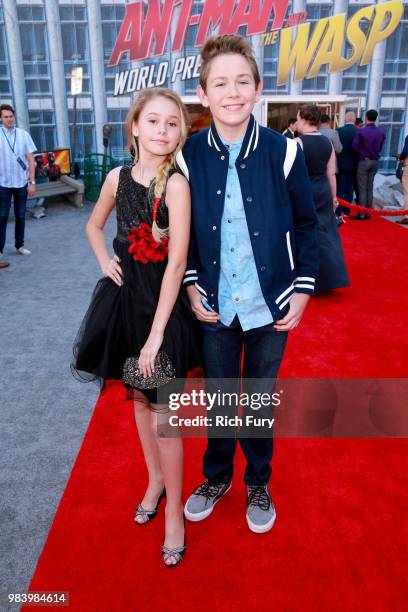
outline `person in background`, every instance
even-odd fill
[[[404,146],[402,151],[398,158],[398,159],[402,161],[403,167],[402,183],[404,196],[404,210],[408,210],[408,134],[405,138]],[[408,225],[408,215],[405,215],[397,222],[404,225]]]
[[[357,130],[355,123],[356,117],[354,111],[348,111],[345,115],[345,126],[336,129],[342,146],[342,151],[337,155],[338,171],[337,196],[351,203],[353,202],[353,188],[356,175],[356,170],[358,162],[358,153],[352,149],[352,143]],[[349,208],[339,206],[338,209],[342,209],[336,214],[349,214]]]
[[[352,142],[352,147],[358,154],[359,160],[357,170],[357,177],[359,197],[359,205],[369,208],[373,208],[373,190],[374,178],[378,168],[378,162],[385,139],[385,135],[384,131],[375,125],[379,113],[373,109],[367,111],[365,119],[365,126],[358,130],[355,135]],[[360,220],[370,219],[370,215],[360,213],[352,218]]]
[[[322,114],[321,119],[319,130],[321,134],[322,134],[328,138],[332,144],[336,155],[340,154],[343,148],[340,140],[338,132],[331,127],[331,121],[330,117],[326,114]]]
[[[7,223],[11,205],[12,197],[14,202],[15,226],[15,248],[20,255],[30,255],[31,251],[24,247],[25,220],[27,195],[33,196],[35,192],[35,162],[33,153],[37,150],[28,132],[15,126],[15,111],[9,104],[2,104],[0,108],[0,118],[1,122],[0,131],[0,261],[1,261],[6,238]]]
[[[288,120],[288,124],[286,129],[283,131],[283,135],[290,139],[294,139],[297,135],[296,128],[296,117],[290,117]]]
[[[320,133],[327,137],[331,143],[334,149],[336,155],[335,160],[335,170],[336,176],[338,173],[337,156],[342,150],[342,145],[340,141],[339,136],[336,130],[331,127],[332,123],[330,117],[326,114],[322,114],[321,119],[320,125],[319,129]],[[337,222],[339,226],[344,223],[344,219],[342,215],[342,207],[338,206],[335,211]]]
[[[354,191],[356,198],[356,202],[359,203],[358,185],[357,178],[357,164],[355,172],[353,185]],[[364,124],[364,123],[361,117],[357,117],[355,121],[355,125],[359,130]]]
[[[317,238],[319,250],[319,272],[317,276],[315,294],[326,292],[336,288],[348,286],[350,284],[338,228],[334,211],[337,206],[335,166],[335,154],[333,146],[327,137],[323,135],[319,129],[320,111],[316,105],[305,104],[298,110],[297,125],[300,136],[297,140],[303,149],[310,180],[316,212],[318,217]]]

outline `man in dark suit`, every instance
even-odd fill
[[[352,149],[352,143],[358,128],[355,125],[356,117],[354,111],[348,111],[345,115],[345,125],[337,129],[342,146],[342,151],[337,155],[338,171],[337,196],[351,203],[353,202],[353,185],[355,178],[358,161],[358,153]],[[343,214],[348,214],[350,208],[342,207]],[[342,208],[339,205],[338,209]]]
[[[297,120],[296,117],[290,117],[288,121],[288,125],[286,129],[284,130],[282,134],[288,138],[290,139],[294,139],[297,135],[296,128],[296,124]]]

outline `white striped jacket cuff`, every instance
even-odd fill
[[[195,283],[198,279],[198,277],[197,270],[192,269],[186,270],[184,275],[183,284],[186,286],[188,286]]]
[[[294,279],[294,284],[295,292],[302,293],[313,294],[315,287],[315,278],[306,276],[302,277],[301,276]]]

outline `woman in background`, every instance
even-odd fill
[[[333,289],[350,285],[337,223],[334,211],[337,206],[336,189],[335,164],[336,160],[333,147],[329,139],[319,132],[319,125],[321,113],[318,107],[314,105],[303,105],[298,112],[297,119],[297,129],[300,134],[297,140],[303,149],[311,183],[318,221],[317,233],[320,256],[320,269],[317,277],[315,293],[322,293]]]

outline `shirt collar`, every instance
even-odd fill
[[[231,151],[232,150],[241,149],[242,144],[243,142],[243,138],[238,141],[231,143],[228,142],[222,139],[223,144]]]
[[[237,160],[248,158],[246,157],[257,148],[259,137],[259,124],[251,113],[247,128],[241,145],[241,149]],[[223,151],[224,153],[228,153],[228,149],[220,137],[216,129],[214,121],[213,120],[208,131],[207,141],[209,146],[215,148],[218,152]]]
[[[6,136],[8,137],[13,136],[14,133],[16,133],[16,129],[15,125],[12,131],[8,130],[5,126],[1,125],[1,128]]]

